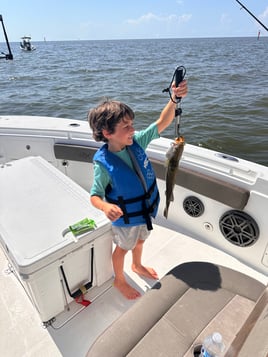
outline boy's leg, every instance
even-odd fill
[[[136,298],[141,296],[141,294],[135,289],[128,284],[125,278],[123,270],[124,268],[124,259],[127,252],[127,250],[125,250],[117,246],[116,247],[112,256],[113,267],[115,276],[114,282],[114,286],[128,299],[136,299]]]
[[[142,253],[143,249],[144,240],[140,240],[139,238],[135,247],[132,251],[133,262],[132,263],[132,270],[138,274],[151,279],[157,279],[159,278],[157,274],[153,268],[148,267],[144,267],[141,262]]]

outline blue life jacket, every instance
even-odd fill
[[[94,160],[103,165],[109,174],[111,180],[111,184],[107,186],[105,195],[106,201],[118,205],[123,210],[123,216],[111,224],[118,226],[131,226],[147,224],[148,231],[152,229],[151,217],[155,217],[157,213],[159,202],[159,194],[154,171],[150,162],[144,150],[134,141],[132,145],[127,147],[129,153],[131,158],[134,154],[136,164],[132,161],[135,171],[126,163],[116,155],[108,150],[108,145],[106,144],[99,149],[94,156]],[[143,181],[139,176],[138,172],[144,177]]]

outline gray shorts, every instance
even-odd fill
[[[140,226],[124,227],[112,226],[112,230],[114,234],[113,241],[114,243],[122,249],[127,250],[132,250],[136,245],[138,240],[146,240],[149,236],[151,231],[148,231],[147,226],[145,225],[138,225]]]

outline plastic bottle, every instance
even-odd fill
[[[224,343],[223,343],[221,334],[217,332],[214,332],[214,333],[206,337],[202,345],[200,357],[219,357],[223,354],[225,347]]]

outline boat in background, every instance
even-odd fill
[[[29,36],[24,36],[20,39],[22,39],[22,42],[20,42],[20,48],[24,51],[28,52],[36,50],[36,47],[31,44],[31,37]]]

